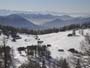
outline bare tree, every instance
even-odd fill
[[[90,56],[90,37],[89,33],[85,33],[87,34],[84,36],[84,39],[81,43],[81,49],[84,54]]]
[[[4,64],[5,68],[7,68],[7,60],[6,49],[6,43],[7,41],[5,37],[3,37],[3,41],[4,51]]]

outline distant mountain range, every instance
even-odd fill
[[[2,15],[1,14],[6,12],[4,11],[5,12],[2,11],[0,11],[0,13],[1,17],[0,15],[0,24],[4,25],[11,26],[19,28],[35,29],[44,29],[53,28],[57,28],[67,25],[73,24],[77,24],[90,23],[90,17],[74,17],[67,15],[62,15],[60,16],[48,14],[36,14],[28,12],[24,13],[26,12],[19,12],[15,11],[11,12],[12,11],[5,11],[7,12],[5,15]]]
[[[66,15],[59,16],[48,14],[20,14],[18,15],[22,16],[28,20],[32,21],[33,23],[38,25],[42,25],[48,22],[50,22],[56,19],[69,20],[73,18],[73,17]]]
[[[14,14],[7,16],[0,16],[0,24],[2,25],[11,26],[19,28],[24,28],[33,29],[37,29],[38,27],[38,26],[29,21],[18,15]]]
[[[73,18],[69,20],[56,19],[52,21],[46,23],[42,26],[47,26],[47,28],[50,28],[57,27],[57,28],[65,26],[72,24],[79,24],[90,23],[90,17],[86,18],[82,18],[78,17],[79,18]]]

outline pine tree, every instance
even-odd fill
[[[62,62],[61,67],[62,68],[70,68],[68,63],[67,62],[65,58]]]
[[[76,68],[81,68],[80,62],[79,58],[77,61]]]
[[[72,33],[75,37],[76,34],[76,30],[74,29]]]

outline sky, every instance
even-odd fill
[[[25,11],[47,11],[60,12],[75,13],[90,13],[90,0],[0,0],[0,9],[16,10]]]

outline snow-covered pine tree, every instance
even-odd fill
[[[79,58],[77,61],[76,68],[82,68],[80,62]]]
[[[62,62],[61,67],[62,68],[70,68],[68,63],[65,58]]]

